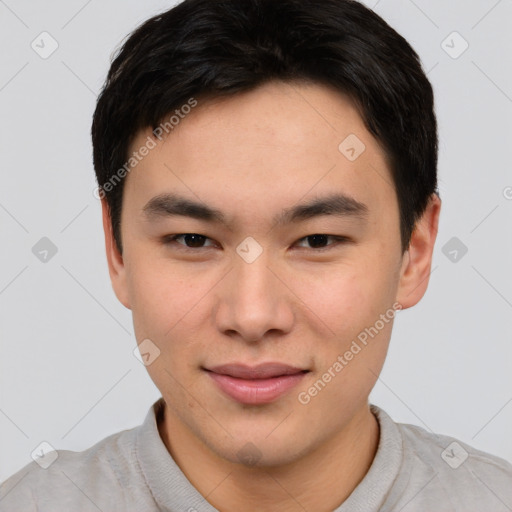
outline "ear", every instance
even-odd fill
[[[113,235],[113,231],[112,226],[109,206],[105,198],[101,198],[103,224],[106,252],[110,277],[113,289],[118,299],[126,308],[131,309],[130,303],[128,297],[129,296],[126,278],[126,270],[122,256],[119,251]]]
[[[425,211],[421,217],[417,222],[411,237],[410,244],[407,250],[404,254],[400,274],[400,278],[397,295],[397,301],[401,304],[403,309],[411,307],[418,303],[425,293],[427,288],[431,271],[431,267],[434,244],[437,236],[439,219],[441,204],[441,200],[437,194],[433,194],[430,199]]]

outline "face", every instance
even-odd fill
[[[323,444],[349,425],[367,406],[367,399],[384,362],[396,309],[408,307],[419,300],[425,290],[437,220],[434,213],[417,236],[423,243],[412,242],[411,250],[402,255],[397,197],[385,155],[348,99],[323,86],[271,83],[247,94],[197,105],[126,177],[121,220],[123,256],[114,248],[104,207],[110,275],[119,300],[132,311],[137,344],[147,340],[161,352],[146,368],[162,395],[175,422],[225,460],[236,462],[252,442],[262,464],[285,464]],[[144,146],[151,131],[138,134],[131,151]]]

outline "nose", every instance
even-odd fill
[[[269,337],[279,334],[283,335],[291,331],[294,320],[292,293],[279,277],[279,273],[272,264],[264,251],[255,261],[248,263],[241,258],[235,256],[234,267],[222,282],[215,321],[219,330],[224,334],[233,337],[237,336],[242,340],[248,343],[254,343]]]

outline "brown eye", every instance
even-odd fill
[[[183,234],[180,234],[168,236],[164,238],[164,243],[169,245],[177,243],[179,245],[184,246],[185,249],[191,249],[204,248],[209,246],[204,246],[205,241],[210,240],[207,236],[194,233],[187,233]]]
[[[314,234],[303,238],[298,241],[301,242],[305,241],[311,246],[308,248],[320,250],[325,249],[336,246],[343,242],[348,240],[344,237],[324,234]],[[334,243],[327,244],[329,239],[334,240]]]

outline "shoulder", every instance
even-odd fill
[[[26,465],[0,485],[0,502],[5,509],[14,512],[21,510],[25,512],[51,508],[51,510],[98,510],[98,508],[108,510],[123,510],[123,499],[129,499],[132,485],[140,476],[136,452],[136,440],[137,428],[119,432],[109,436],[82,452],[59,450],[47,453],[37,460]]]
[[[512,505],[512,464],[502,458],[475,448],[466,443],[448,435],[433,433],[415,425],[396,423],[401,434],[403,445],[404,468],[409,461],[407,480],[417,479],[417,485],[424,485],[424,495],[441,496],[445,499],[446,510],[472,510],[476,511],[493,510],[509,510]],[[429,499],[425,496],[425,505]]]
[[[397,423],[404,442],[404,448],[412,450],[421,456],[424,461],[439,469],[449,478],[457,475],[457,469],[464,468],[468,470],[482,471],[497,478],[505,477],[510,485],[512,474],[512,464],[502,458],[475,448],[464,442],[448,435],[429,432],[425,429],[416,425]]]

